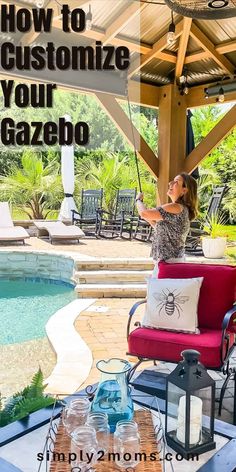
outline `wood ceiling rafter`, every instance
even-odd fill
[[[140,69],[154,58],[158,58],[158,54],[160,53],[166,48],[167,44],[167,33],[165,33],[162,37],[157,40],[153,45],[151,51],[146,54],[141,56],[141,58],[138,58],[133,61],[130,66],[128,77],[130,78],[137,73]],[[182,34],[184,23],[182,19],[176,26],[176,29],[175,33],[176,39]]]
[[[183,23],[183,28],[182,33],[180,39],[177,57],[175,72],[175,75],[176,79],[180,79],[178,78],[182,75],[185,59],[186,53],[189,39],[190,31],[192,23],[192,19],[190,18],[184,18]]]
[[[31,44],[39,37],[41,33],[33,30],[30,31],[24,34],[23,35],[20,40],[21,45],[23,46],[27,46]],[[53,0],[46,0],[44,4],[44,8],[53,8],[54,5],[55,7],[55,1]],[[18,6],[17,8],[19,8]]]
[[[198,43],[203,49],[185,56],[184,63],[182,66],[181,54],[177,54],[171,51],[165,50],[166,44],[163,48],[163,37],[152,46],[146,43],[140,43],[129,38],[118,35],[122,24],[126,25],[129,20],[127,17],[127,9],[130,13],[130,15],[136,11],[140,10],[140,6],[137,1],[137,7],[134,2],[130,6],[123,11],[123,17],[118,19],[115,24],[109,26],[106,31],[101,29],[95,28],[91,30],[87,30],[81,33],[70,33],[76,37],[78,42],[78,34],[97,41],[108,41],[115,46],[124,46],[129,47],[130,51],[142,54],[141,59],[141,67],[148,62],[154,57],[163,61],[169,62],[176,65],[176,79],[180,76],[179,70],[183,69],[184,65],[204,59],[211,58],[224,70],[231,75],[235,72],[235,66],[223,55],[236,50],[236,40],[225,41],[215,46],[210,39],[201,30],[193,21],[189,33]],[[23,35],[20,41],[22,45],[32,44],[38,37],[38,33],[29,32]],[[186,18],[182,22],[182,29],[180,33],[178,29],[181,22],[176,26],[177,34],[180,38],[179,51],[182,46],[184,51],[184,37],[186,33],[185,20],[191,20]],[[73,0],[70,3],[71,7],[83,7],[83,5],[88,4],[90,0]],[[61,30],[61,19],[53,19],[53,28]],[[189,99],[191,103],[196,103],[197,94],[190,92]],[[17,0],[16,8],[25,7],[25,3]],[[12,0],[0,0],[0,4],[5,3],[12,4]],[[55,0],[48,0],[46,4],[51,5],[56,5]],[[209,102],[214,103],[216,98],[212,97]],[[206,104],[203,97],[200,104]],[[148,5],[140,5],[144,8]],[[228,95],[234,97],[234,93]],[[130,76],[133,76],[132,69]],[[190,89],[195,89],[198,85]],[[133,10],[129,10],[132,6]],[[185,39],[185,47],[187,42]],[[158,50],[158,42],[160,47]],[[140,62],[140,58],[136,63]]]
[[[228,41],[215,46],[215,50],[220,54],[225,54],[236,51],[236,40],[232,41]],[[191,54],[187,55],[185,59],[185,64],[186,64],[198,61],[204,59],[208,59],[210,56],[208,52],[206,51],[201,50]]]
[[[124,46],[129,47],[130,51],[145,54],[151,50],[151,45],[134,41],[128,39],[116,36],[126,25],[133,18],[148,5],[135,3],[126,8],[116,21],[111,24],[106,31],[104,31],[97,29],[85,30],[84,32],[78,33],[71,33],[71,37],[73,36],[78,39],[78,34],[80,35],[96,41],[101,41],[105,44],[108,42],[116,46]],[[22,45],[29,45],[33,43],[41,33],[30,32],[23,35],[20,41]],[[54,18],[52,22],[52,27],[57,30],[62,30],[62,23],[60,18]],[[89,3],[89,0],[78,0],[76,3],[76,8],[80,8]],[[56,4],[55,0],[48,0],[47,6],[51,7]],[[18,2],[16,8],[18,9],[26,6],[25,4]],[[170,62],[173,62],[173,57],[170,53]],[[12,3],[11,0],[7,0],[3,3]],[[30,5],[29,8],[33,6]]]
[[[219,53],[216,49],[214,45],[210,40],[200,29],[196,24],[192,23],[192,26],[190,31],[190,35],[209,55],[225,72],[231,74],[229,75],[233,75],[235,70],[235,66],[224,56]]]
[[[152,48],[152,46],[142,42],[138,42],[130,40],[125,37],[120,36],[116,36],[109,41],[111,45],[118,46],[126,46],[131,52],[135,52],[145,54],[149,52]],[[77,38],[78,43],[78,36],[80,35],[96,41],[103,41],[104,36],[106,31],[96,28],[92,28],[91,30],[86,30],[80,33],[72,33],[70,34],[72,38]],[[56,30],[61,30],[61,20],[56,18],[53,22],[53,28]]]
[[[131,4],[122,11],[118,18],[115,19],[106,30],[106,31],[102,40],[102,41],[104,45],[110,42],[121,30],[125,28],[130,21],[131,21],[144,10],[147,6],[147,4],[143,3],[141,4],[137,2]]]

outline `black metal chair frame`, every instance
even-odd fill
[[[222,405],[225,392],[229,381],[232,380],[234,381],[234,406],[233,421],[236,426],[236,367],[230,367],[229,361],[235,347],[236,343],[235,341],[229,350],[229,339],[228,328],[231,322],[233,317],[236,313],[236,300],[233,306],[225,315],[222,322],[222,332],[220,354],[221,352],[221,367],[213,369],[210,366],[208,370],[220,371],[226,376],[225,380],[221,388],[220,397],[218,400],[219,402],[219,415],[221,415]],[[135,356],[133,353],[127,352],[127,355],[131,356],[138,357],[138,360],[131,370],[129,374],[129,381],[130,381],[137,368],[142,362],[149,361],[154,361],[154,365],[156,361],[170,362],[170,360],[162,359],[154,359],[152,358]],[[130,334],[130,329],[133,316],[140,305],[145,303],[148,301],[145,299],[135,303],[130,310],[129,315],[127,326],[127,341]],[[137,320],[134,324],[135,327],[140,327],[141,323]],[[207,369],[208,366],[204,365]]]
[[[133,235],[133,239],[144,242],[151,242],[152,240],[152,235],[153,229],[151,225],[146,221],[140,217],[139,216],[136,220],[136,224]]]
[[[132,235],[134,215],[135,207],[136,189],[118,189],[117,194],[114,214],[109,212],[108,212],[103,209],[98,209],[97,214],[97,231],[96,236],[104,238],[111,239],[119,237],[131,240]],[[128,233],[128,237],[125,237],[123,233]]]
[[[202,255],[201,242],[201,236],[209,234],[203,230],[204,225],[207,225],[210,218],[218,213],[223,198],[226,191],[226,186],[222,186],[220,187],[215,187],[212,194],[206,215],[205,220],[203,224],[199,221],[195,221],[191,222],[190,229],[189,233],[187,237],[185,249],[186,254],[198,254]]]
[[[86,190],[82,189],[81,196],[81,201],[80,212],[75,211],[77,210],[72,210],[72,223],[77,225],[84,230],[86,234],[96,235],[97,231],[97,211],[102,207],[103,193],[103,189],[95,190],[89,190],[91,189]],[[86,230],[86,227],[90,229]]]

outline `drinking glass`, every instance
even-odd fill
[[[92,468],[97,461],[98,444],[96,438],[96,433],[95,429],[87,425],[76,427],[76,429],[71,433],[71,456],[73,453],[71,464],[72,469],[77,467],[80,472],[91,472],[95,469]]]
[[[87,419],[87,423],[86,424],[92,427],[96,430],[96,435],[98,443],[99,450],[103,452],[105,455],[109,448],[110,429],[108,423],[108,415],[105,413],[96,413],[90,412]]]
[[[62,415],[62,420],[68,434],[71,435],[72,432],[79,426],[85,425],[90,409],[90,403],[88,399],[86,398],[80,398],[70,402],[68,406],[64,408]]]
[[[132,420],[133,421],[119,421],[116,426],[116,430],[114,434],[114,453],[116,453],[115,461],[118,466],[125,469],[129,468],[133,468],[139,463],[139,459],[138,454],[140,451],[140,437],[138,431],[138,426],[136,422]]]

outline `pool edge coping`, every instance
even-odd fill
[[[93,361],[92,353],[86,342],[82,338],[76,329],[74,323],[80,313],[96,302],[96,299],[78,299],[71,302],[55,312],[49,319],[45,327],[48,338],[56,354],[57,358],[56,364],[48,378],[44,380],[47,386],[44,392],[53,395],[69,395],[75,392],[87,378],[91,369]]]

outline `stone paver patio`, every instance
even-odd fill
[[[75,323],[75,327],[86,342],[90,348],[93,354],[93,365],[88,378],[83,386],[99,381],[99,372],[96,367],[97,361],[104,358],[106,359],[112,357],[120,357],[134,362],[136,358],[125,355],[127,351],[126,330],[129,309],[138,300],[132,299],[100,299],[91,307],[80,314]],[[106,312],[95,312],[90,310],[96,307],[108,308]],[[141,318],[144,311],[143,307],[141,305],[139,313]]]
[[[49,240],[32,237],[28,240],[26,240],[26,245],[18,244],[4,244],[0,243],[0,250],[11,250],[30,251],[35,250],[50,251],[54,252],[55,251],[71,252],[94,257],[150,257],[151,244],[136,241],[116,240],[118,239],[110,240],[100,240],[93,238],[81,239],[80,243],[64,243],[50,244]]]

